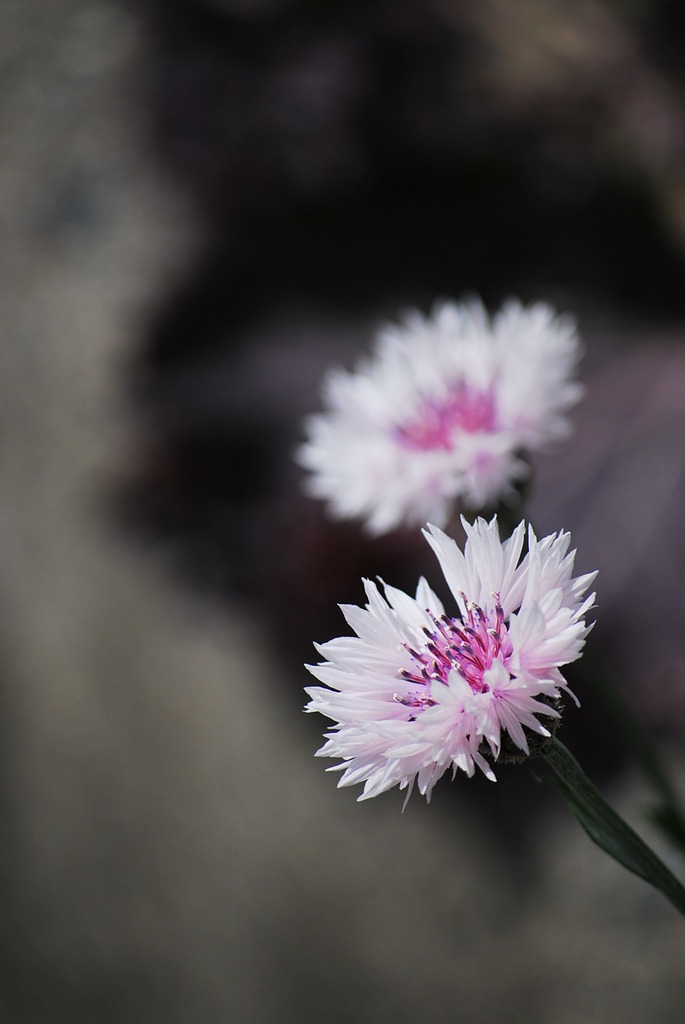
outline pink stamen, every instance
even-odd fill
[[[402,669],[399,674],[412,689],[404,695],[394,693],[394,700],[414,710],[422,711],[437,702],[430,693],[431,683],[438,682],[448,685],[450,673],[456,670],[476,693],[488,692],[488,686],[483,677],[496,659],[506,664],[514,650],[504,620],[504,615],[498,597],[495,611],[487,614],[477,605],[469,604],[464,622],[444,615],[439,619],[431,615],[435,629],[424,627],[423,631],[427,638],[425,646],[419,650],[404,645],[414,664],[411,669]]]
[[[453,448],[456,436],[460,433],[492,432],[496,427],[495,404],[492,390],[482,392],[471,388],[461,381],[443,401],[426,398],[415,420],[396,428],[395,437],[402,447],[415,450],[430,450],[441,449],[449,451]]]

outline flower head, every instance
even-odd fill
[[[307,484],[311,495],[328,500],[332,513],[341,518],[362,518],[372,532],[381,533],[400,525],[434,522],[444,526],[454,503],[478,510],[510,496],[528,469],[520,454],[562,437],[568,432],[567,412],[582,392],[572,377],[581,352],[573,322],[540,303],[527,308],[512,299],[490,320],[480,301],[463,304],[447,303],[436,307],[431,318],[412,311],[399,326],[387,326],[378,334],[373,355],[352,372],[336,369],[323,382],[326,412],[310,417],[306,425],[308,440],[299,448],[298,459],[312,473]]]
[[[450,768],[472,775],[477,766],[492,781],[495,777],[487,757],[499,758],[504,731],[517,749],[528,755],[527,729],[546,738],[551,734],[539,718],[559,718],[558,699],[568,688],[559,668],[579,658],[589,628],[584,619],[596,595],[584,596],[596,574],[572,577],[575,550],[569,552],[570,534],[561,532],[538,540],[529,526],[527,553],[520,559],[527,529],[522,521],[508,540],[501,544],[496,516],[490,523],[479,517],[473,525],[462,519],[467,536],[464,552],[436,526],[423,532],[434,551],[457,604],[458,614],[449,614],[423,578],[419,583],[415,599],[385,584],[383,596],[374,582],[365,581],[367,607],[341,606],[346,619],[357,635],[335,639],[316,648],[328,660],[308,669],[324,686],[309,687],[307,711],[321,713],[336,722],[317,755],[343,759],[332,770],[342,770],[341,787],[364,782],[363,800],[396,786],[411,790],[415,782],[428,799],[435,783]]]

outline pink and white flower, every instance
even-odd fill
[[[317,755],[343,759],[329,770],[343,770],[339,786],[365,783],[360,799],[371,798],[395,786],[411,791],[415,783],[428,800],[435,782],[449,769],[472,775],[477,766],[491,781],[495,778],[488,756],[498,760],[504,732],[523,754],[529,754],[526,730],[546,738],[551,734],[539,718],[559,718],[558,699],[569,688],[559,668],[579,658],[589,629],[584,617],[594,603],[595,594],[585,595],[596,573],[572,577],[575,551],[569,551],[570,534],[562,532],[539,540],[528,526],[528,550],[521,560],[526,528],[522,521],[508,540],[501,544],[496,516],[490,523],[479,517],[473,525],[462,519],[467,538],[463,554],[453,539],[433,525],[423,532],[434,551],[459,609],[456,615],[450,614],[424,579],[419,581],[415,599],[385,583],[383,595],[373,581],[365,581],[367,606],[340,606],[355,635],[332,640],[316,648],[328,660],[308,669],[324,686],[307,687],[309,712],[319,712],[336,722]]]
[[[377,337],[372,357],[360,363],[355,371],[332,370],[323,382],[325,412],[307,419],[307,439],[298,452],[298,460],[311,474],[306,485],[311,494],[328,502],[332,513],[339,518],[362,518],[373,533],[381,533],[403,524],[435,523],[445,525],[455,505],[478,510],[510,497],[529,469],[521,454],[562,438],[570,430],[566,414],[582,393],[573,377],[581,352],[573,321],[541,303],[526,308],[512,299],[491,320],[480,302],[475,300],[465,304],[445,303],[436,307],[431,318],[411,311],[400,326],[387,325]]]

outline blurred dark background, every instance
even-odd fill
[[[534,520],[547,530],[584,527],[603,540],[585,553],[584,568],[601,566],[602,632],[623,650],[627,605],[613,609],[614,559],[605,549],[605,517],[635,519],[650,533],[665,514],[673,529],[671,550],[613,544],[621,573],[628,561],[639,593],[645,588],[640,575],[657,562],[664,602],[651,593],[642,614],[656,631],[669,620],[685,561],[674,498],[685,500],[681,446],[685,436],[682,322],[685,257],[685,134],[681,51],[684,16],[678,4],[581,4],[417,2],[159,2],[135,4],[145,37],[144,125],[156,159],[188,198],[202,239],[185,276],[154,310],[133,374],[133,393],[148,446],[129,496],[132,519],[175,542],[180,573],[220,597],[246,599],[268,610],[280,650],[297,677],[312,641],[338,630],[336,603],[360,598],[359,576],[379,574],[411,589],[419,572],[433,567],[414,533],[368,542],[358,526],[327,523],[324,510],[301,497],[292,453],[301,436],[301,417],[318,408],[319,379],[332,360],[350,366],[383,320],[414,304],[427,310],[436,298],[480,294],[493,310],[512,293],[529,302],[541,298],[575,314],[588,351],[582,370],[591,394],[574,414],[586,451],[584,472],[578,473],[573,450],[540,460],[543,477],[532,490]],[[660,390],[659,373],[680,374],[673,419],[660,425],[671,442],[661,443],[661,487],[640,485],[645,471],[639,452],[607,429],[627,413],[644,441],[655,430],[649,392]],[[628,458],[634,493],[604,492],[597,482]],[[657,333],[668,338],[662,369],[648,353]],[[674,683],[678,730],[683,724],[682,674]],[[670,726],[649,696],[644,711],[654,711],[652,725]],[[598,394],[591,389],[603,372],[612,379]],[[635,676],[633,647],[624,670]]]
[[[570,441],[535,460],[529,514],[540,533],[571,529],[581,571],[600,569],[598,621],[586,660],[568,672],[583,709],[568,708],[561,735],[644,832],[652,796],[598,694],[596,666],[607,665],[683,791],[685,710],[685,464],[685,111],[682,57],[685,15],[676,3],[500,2],[305,3],[288,0],[59,0],[47,10],[8,0],[0,9],[0,190],[3,317],[0,461],[0,643],[2,742],[0,895],[4,906],[0,1017],[12,1022],[109,1021],[443,1021],[479,1019],[680,1022],[684,992],[681,924],[667,903],[597,853],[532,769],[501,768],[498,784],[443,782],[428,808],[417,798],[402,817],[398,793],[358,807],[313,758],[324,723],[300,713],[311,645],[345,629],[336,603],[362,600],[360,577],[377,575],[410,590],[421,572],[437,582],[432,556],[414,533],[370,540],[356,524],[331,523],[320,505],[305,498],[293,457],[304,415],[318,409],[320,376],[333,361],[351,366],[380,323],[410,306],[477,292],[493,310],[511,294],[574,313],[586,348],[581,373],[586,390]],[[650,832],[677,872],[683,860]]]

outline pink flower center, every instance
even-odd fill
[[[419,652],[405,644],[414,664],[411,669],[400,670],[403,680],[417,688],[406,695],[394,694],[394,700],[408,707],[422,710],[437,703],[431,693],[431,685],[437,681],[448,684],[450,673],[456,670],[469,685],[474,693],[488,692],[489,688],[483,677],[496,659],[506,664],[514,649],[505,624],[503,611],[498,598],[495,611],[487,614],[477,605],[469,606],[465,621],[443,615],[440,619],[433,616],[434,628],[423,627],[428,642]]]
[[[449,451],[453,448],[455,437],[458,433],[492,432],[496,425],[494,397],[492,391],[479,391],[461,381],[443,400],[425,399],[415,419],[394,429],[395,439],[405,448],[423,451],[441,449]]]

